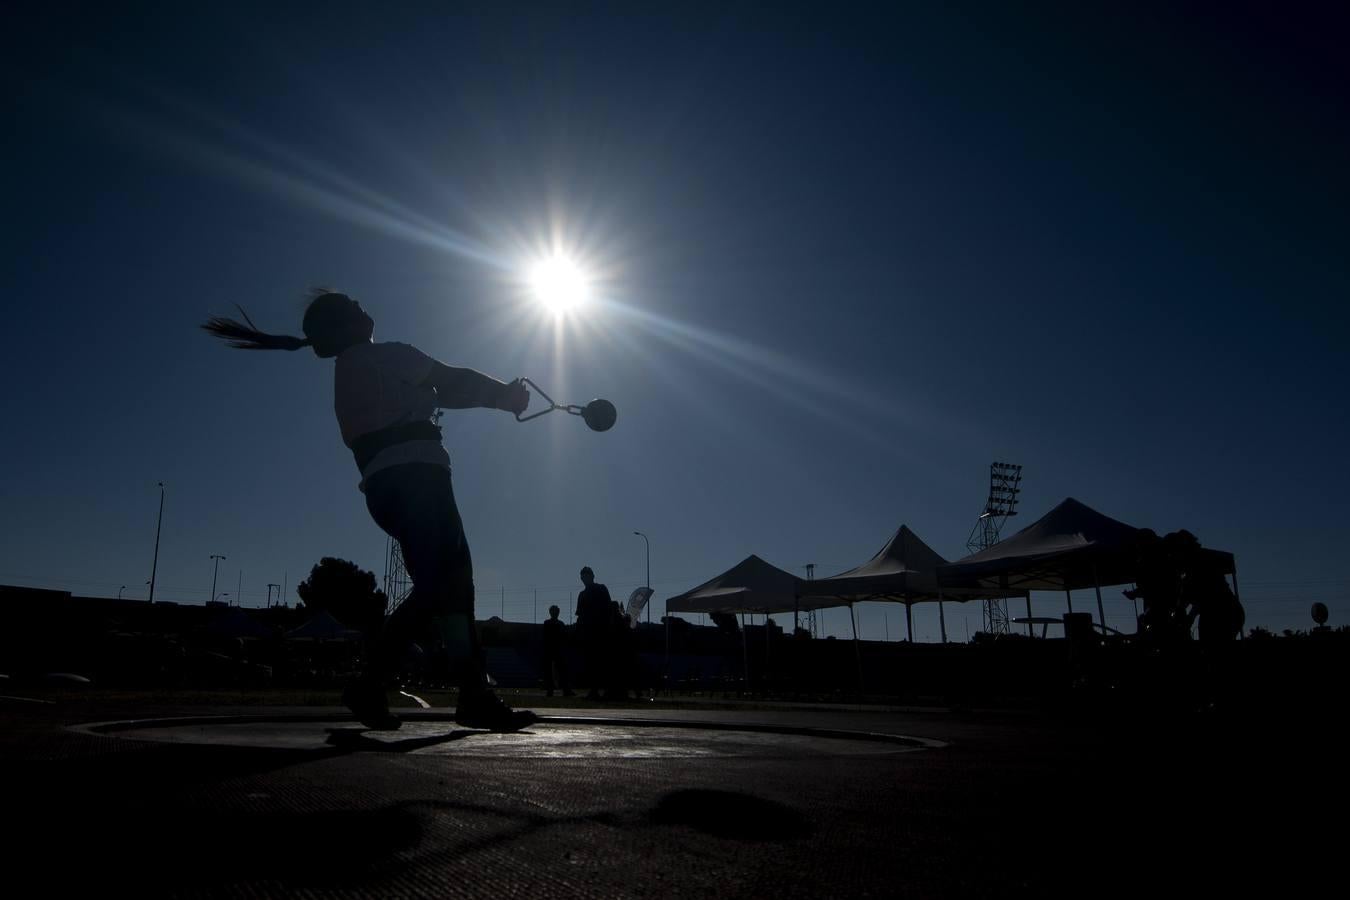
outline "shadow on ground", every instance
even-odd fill
[[[811,832],[810,825],[801,813],[783,804],[738,792],[689,788],[668,793],[661,798],[649,815],[649,821],[656,825],[687,826],[714,837],[747,841],[781,841],[808,837]]]

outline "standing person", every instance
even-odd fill
[[[1193,611],[1193,616],[1198,617],[1197,639],[1206,646],[1235,640],[1240,636],[1245,622],[1245,611],[1229,586],[1222,570],[1212,558],[1206,556],[1197,540],[1188,557],[1184,582],[1185,596]]]
[[[637,659],[633,628],[635,622],[619,603],[615,602],[613,606],[610,645],[610,676],[608,681],[606,699],[613,700],[627,700],[630,688],[636,690]]]
[[[449,652],[459,688],[455,721],[468,727],[512,731],[537,721],[533,712],[513,710],[491,691],[473,616],[474,592],[471,557],[452,489],[449,457],[441,443],[441,431],[432,418],[437,409],[491,408],[519,414],[529,406],[529,392],[518,380],[507,384],[470,369],[449,367],[405,343],[373,342],[374,321],[356,301],[340,292],[316,291],[303,316],[304,338],[263,333],[244,315],[245,323],[214,316],[202,328],[236,348],[294,350],[310,346],[319,358],[335,358],[335,410],[342,439],[355,456],[368,511],[376,523],[400,543],[414,590],[376,633],[363,673],[344,691],[344,702],[362,723],[374,729],[395,729],[402,723],[389,709],[386,694],[411,643],[436,634]]]
[[[609,687],[612,666],[611,651],[614,605],[606,585],[595,582],[593,570],[588,566],[581,568],[580,577],[584,587],[577,600],[576,616],[589,688],[587,699],[600,699],[600,689]]]
[[[565,627],[559,618],[560,608],[556,605],[551,605],[548,610],[550,618],[543,623],[543,657],[544,677],[547,695],[552,698],[556,684],[561,687],[564,696],[573,696],[563,655],[565,640]]]

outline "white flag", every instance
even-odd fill
[[[642,610],[649,601],[654,592],[648,587],[639,587],[633,591],[628,600],[626,612],[630,620],[630,626],[635,628]]]

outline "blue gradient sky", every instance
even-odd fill
[[[301,10],[124,8],[18,14],[7,40],[3,287],[9,341],[3,357],[0,582],[142,597],[150,571],[159,480],[169,484],[157,597],[200,604],[211,588],[211,553],[226,554],[218,588],[261,606],[267,581],[295,584],[323,554],[351,558],[381,574],[384,537],[369,520],[332,413],[332,365],[307,353],[243,354],[216,345],[195,326],[240,301],[263,327],[297,332],[305,289],[323,283],[357,296],[377,320],[377,339],[409,341],[438,358],[507,378],[529,374],[560,400],[614,399],[620,423],[602,436],[559,414],[521,426],[500,412],[450,412],[443,423],[478,573],[480,615],[525,619],[576,589],[575,571],[589,563],[617,597],[643,582],[642,530],[650,534],[656,605],[755,552],[781,567],[827,575],[865,561],[902,522],[955,559],[981,507],[993,458],[1025,464],[1024,525],[1067,496],[1159,533],[1181,527],[1237,555],[1249,624],[1306,628],[1311,601],[1328,601],[1334,625],[1350,620],[1344,463],[1347,264],[1347,115],[1337,62],[1345,33],[1337,21],[1121,8],[814,12],[732,5],[376,7],[336,4]],[[556,238],[603,275],[601,300],[561,328],[524,302],[520,263]],[[862,607],[864,637],[899,636],[903,612]],[[948,616],[953,639],[979,627],[974,605]],[[917,610],[916,638],[937,639],[936,612]],[[1108,620],[1124,628],[1130,604],[1109,590]],[[847,613],[826,613],[827,632],[846,634]],[[1044,596],[1037,611],[1058,612],[1063,598]]]

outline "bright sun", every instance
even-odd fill
[[[529,283],[538,300],[550,311],[557,315],[561,315],[575,308],[587,299],[588,283],[586,275],[574,262],[564,256],[556,255],[535,264],[529,271]]]

